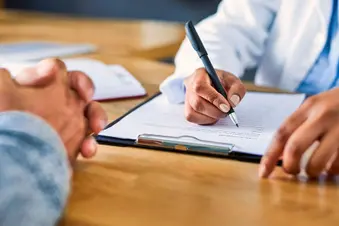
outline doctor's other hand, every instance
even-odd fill
[[[211,81],[204,67],[196,70],[193,74],[186,79],[184,83],[186,89],[185,106],[185,117],[190,122],[202,125],[214,124],[220,119],[225,117],[230,110],[230,106],[234,107],[238,105],[243,98],[246,92],[245,86],[244,85],[239,78],[232,74],[221,70],[216,70],[218,76],[228,96],[228,101],[219,93],[216,90],[212,85]]]
[[[335,175],[339,174],[339,88],[335,88],[309,98],[301,105],[299,109],[295,112],[282,124],[265,156],[262,159],[259,171],[259,176],[264,177],[268,177],[274,169],[277,162],[282,156],[284,171],[288,174],[295,175],[299,174],[302,166],[309,177],[314,178],[325,172],[331,175]],[[310,157],[300,168],[302,158],[307,160],[303,155],[307,151],[306,157],[310,152]]]

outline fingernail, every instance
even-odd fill
[[[237,95],[233,95],[230,100],[231,100],[231,101],[235,106],[239,104],[240,100],[240,97]]]
[[[97,148],[97,143],[95,139],[93,139],[95,138],[91,139],[90,150],[90,154],[96,153],[95,152]]]
[[[266,172],[266,166],[264,165],[260,165],[259,170],[259,176],[260,178],[264,178],[266,175],[265,176]]]
[[[230,109],[230,107],[225,104],[221,104],[219,107],[221,111],[225,112],[223,113],[228,113]]]

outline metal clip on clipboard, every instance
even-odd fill
[[[202,140],[192,136],[183,136],[175,137],[165,136],[150,134],[143,134],[139,135],[135,143],[140,146],[158,148],[162,148],[174,150],[178,151],[198,153],[219,155],[228,156],[233,150],[235,146],[234,144],[217,142]]]

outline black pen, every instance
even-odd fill
[[[208,54],[192,22],[188,21],[185,26],[186,34],[192,46],[199,56],[202,61],[215,89],[221,94],[228,100],[227,95],[222,85],[212,64],[208,57]],[[228,113],[233,123],[239,128],[239,124],[234,110],[231,105]]]

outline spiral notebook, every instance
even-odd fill
[[[249,92],[235,110],[239,120],[239,129],[234,125],[228,117],[220,120],[214,125],[202,126],[191,123],[186,120],[184,114],[184,105],[175,105],[169,104],[165,96],[161,94],[155,96],[146,102],[137,107],[110,125],[105,130],[101,132],[97,138],[99,142],[112,145],[137,146],[156,149],[167,149],[190,153],[196,153],[247,159],[258,160],[265,152],[275,132],[286,118],[297,109],[299,105],[303,102],[305,95],[301,94],[277,94],[269,93]]]

